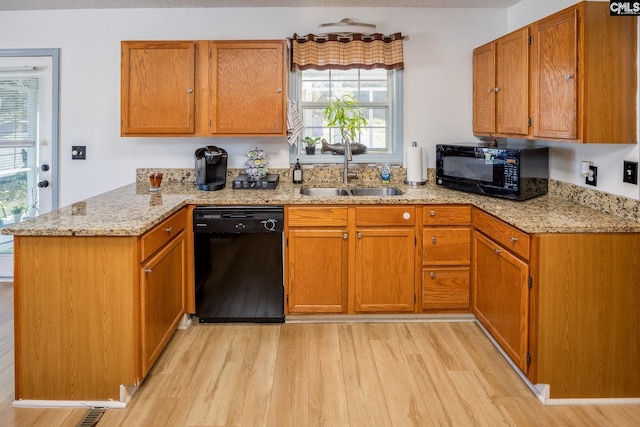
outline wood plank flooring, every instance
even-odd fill
[[[127,409],[108,409],[97,426],[192,426],[485,426],[640,426],[640,405],[543,406],[474,323],[369,323],[197,324],[186,330],[178,330]],[[12,289],[0,283],[0,424],[4,426],[76,426],[88,412],[84,409],[38,409],[12,408],[13,392]]]

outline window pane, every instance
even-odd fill
[[[365,80],[377,80],[388,81],[388,71],[380,68],[381,69],[364,70],[360,70],[360,79]]]
[[[353,69],[351,70],[331,70],[331,75],[333,80],[348,80],[357,81],[359,77],[359,74],[357,69]]]
[[[369,125],[363,129],[357,141],[367,146],[367,154],[378,154],[393,155],[392,126],[390,119],[390,113],[392,106],[391,72],[383,69],[365,70],[352,69],[354,70],[305,70],[299,73],[300,78],[299,82],[300,88],[299,98],[304,128],[301,138],[308,136],[320,139],[317,143],[316,155],[323,154],[324,161],[335,162],[327,153],[320,153],[321,139],[324,139],[331,144],[342,144],[340,129],[330,129],[325,127],[324,109],[330,99],[348,94],[354,97],[363,109]],[[305,143],[296,145],[297,154],[305,154]]]

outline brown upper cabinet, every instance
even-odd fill
[[[474,134],[481,136],[522,137],[529,139],[553,140],[586,143],[636,143],[636,73],[637,18],[631,16],[621,17],[610,17],[608,3],[596,2],[581,2],[536,22],[524,28],[474,50]],[[507,103],[501,109],[499,103],[506,87],[498,82],[500,67],[496,66],[496,88],[499,92],[490,93],[481,84],[487,66],[481,67],[482,63],[478,56],[486,46],[494,44],[511,35],[515,37],[524,30],[530,34],[528,61],[529,82],[528,87],[528,96],[523,95],[518,99],[502,97]],[[529,103],[527,109],[530,126],[521,136],[514,128],[499,127],[500,114],[513,109],[507,116],[513,119],[519,117],[523,102]],[[490,102],[494,103],[496,129],[492,132],[487,124],[491,122],[482,115],[482,111],[491,107]],[[521,69],[512,63],[513,75],[520,75]],[[500,53],[496,48],[495,56],[499,59]],[[487,100],[489,96],[495,96],[495,100]],[[504,68],[508,74],[511,68]]]
[[[168,41],[162,42],[122,41],[121,104],[121,135],[126,136],[280,136],[286,135],[286,53],[284,40],[270,41]]]
[[[121,81],[121,131],[122,135],[133,134],[193,134],[195,130],[195,109],[196,42],[122,42]]]
[[[482,46],[473,51],[473,89],[474,103],[473,107],[474,121],[474,134],[506,134],[520,137],[528,135],[529,106],[528,102],[529,44],[529,32],[527,27],[499,38],[495,41]]]

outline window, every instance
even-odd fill
[[[322,146],[321,139],[326,140],[328,144],[341,143],[339,130],[325,127],[324,110],[331,97],[339,97],[346,93],[350,94],[364,110],[369,125],[362,132],[359,142],[367,147],[366,153],[352,157],[354,163],[402,163],[402,70],[370,69],[372,70],[357,69],[341,70],[337,69],[319,70],[312,69],[292,72],[290,97],[296,101],[304,128],[301,139],[307,136],[321,138],[316,145],[316,155],[306,155],[305,143],[298,143],[291,147],[290,159],[293,164],[298,157],[302,163],[334,163],[342,161],[342,157],[335,156],[329,152],[321,153]]]

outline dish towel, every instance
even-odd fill
[[[302,132],[304,128],[297,109],[295,101],[288,99],[287,118],[287,138],[290,145],[294,145],[298,137]]]

